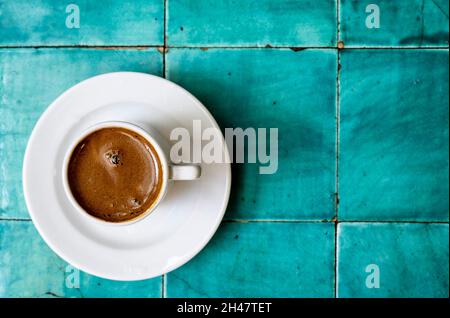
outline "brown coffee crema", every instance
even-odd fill
[[[123,128],[102,128],[88,135],[76,146],[70,157],[68,168],[68,180],[71,192],[78,203],[86,212],[95,217],[110,222],[122,222],[132,220],[148,210],[158,198],[163,183],[161,161],[152,145],[144,138],[133,131]]]

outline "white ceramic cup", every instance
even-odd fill
[[[163,199],[166,193],[169,180],[194,180],[199,178],[201,174],[201,169],[199,165],[175,165],[169,162],[159,143],[155,139],[148,131],[132,123],[119,121],[109,121],[96,124],[90,127],[77,137],[71,145],[64,156],[62,176],[63,176],[63,188],[68,199],[77,211],[93,220],[104,223],[115,225],[124,225],[134,223],[144,218],[154,211],[157,206]],[[147,211],[130,220],[122,222],[110,222],[93,216],[83,209],[76,200],[70,188],[68,178],[68,168],[70,159],[75,148],[83,139],[92,133],[103,128],[124,128],[136,133],[148,141],[154,148],[160,160],[162,168],[162,185],[157,197]]]

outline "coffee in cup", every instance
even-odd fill
[[[144,130],[130,123],[116,122],[110,122],[91,127],[71,148],[66,157],[64,171],[65,177],[63,182],[70,200],[81,210],[98,220],[114,223],[129,223],[141,218],[151,212],[161,200],[164,195],[169,177],[175,174],[179,179],[188,180],[198,178],[200,174],[200,167],[192,165],[175,166],[167,163],[165,156],[158,143]],[[178,169],[177,173],[172,173],[173,169]]]

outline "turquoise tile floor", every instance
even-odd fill
[[[71,1],[72,6],[51,1],[0,0],[0,297],[401,297],[449,297],[449,86],[448,0],[323,0],[241,0],[143,0],[128,2],[113,0],[98,2],[79,0]],[[248,127],[279,128],[279,168],[275,175],[260,175],[256,164],[234,164],[232,192],[225,218],[217,233],[203,251],[183,267],[157,278],[135,282],[120,282],[101,279],[79,271],[55,255],[38,235],[30,219],[23,199],[21,179],[22,160],[27,140],[36,121],[52,100],[72,85],[91,76],[112,71],[137,71],[163,76],[185,87],[201,100],[215,117],[222,128]]]

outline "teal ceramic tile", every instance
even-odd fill
[[[0,221],[0,297],[134,297],[161,297],[162,281],[160,277],[149,280],[129,282],[112,281],[89,275],[74,268],[65,262],[50,250],[40,237],[30,221]]]
[[[333,297],[334,277],[334,223],[267,223],[263,222],[247,223],[235,223],[223,223],[214,237],[204,250],[191,261],[179,269],[167,275],[166,290],[168,297]]]
[[[113,71],[136,71],[162,75],[162,56],[156,49],[140,50],[117,50],[77,49],[0,49],[0,195],[0,217],[7,218],[25,218],[29,216],[23,198],[21,180],[22,161],[28,137],[38,118],[50,103],[62,92],[78,82],[92,76]]]
[[[364,50],[362,51],[344,51],[341,57],[342,69],[341,75],[339,191],[340,197],[339,220],[378,220],[449,221],[449,100],[449,50]]]
[[[340,27],[341,33],[340,37],[347,46],[448,46],[449,30],[449,4],[448,0],[410,0],[406,1],[400,0],[395,1],[389,0],[341,0],[340,13]]]
[[[190,91],[203,102],[217,120],[221,128],[267,128],[266,136],[270,135],[268,128],[278,128],[278,170],[273,174],[259,174],[259,163],[233,163],[233,179],[231,196],[226,217],[242,219],[331,219],[334,214],[335,168],[335,129],[336,53],[331,50],[306,50],[295,52],[288,49],[281,50],[265,49],[211,49],[207,50],[195,49],[170,49],[166,59],[167,77]]]
[[[338,297],[449,297],[449,224],[377,224],[359,223],[347,224],[339,224],[338,231]]]
[[[97,1],[82,0],[72,1],[62,1],[42,0],[38,1],[16,0],[0,1],[0,46],[36,46],[59,45],[162,45],[164,28],[164,0],[148,0],[126,1],[115,0]]]
[[[222,1],[208,0],[187,1],[179,0],[168,0],[168,29],[167,40],[169,45],[174,46],[254,46],[329,46],[335,44],[337,35],[336,0],[311,1],[303,0],[281,0],[277,1],[267,0],[248,0],[242,1],[226,0]]]

